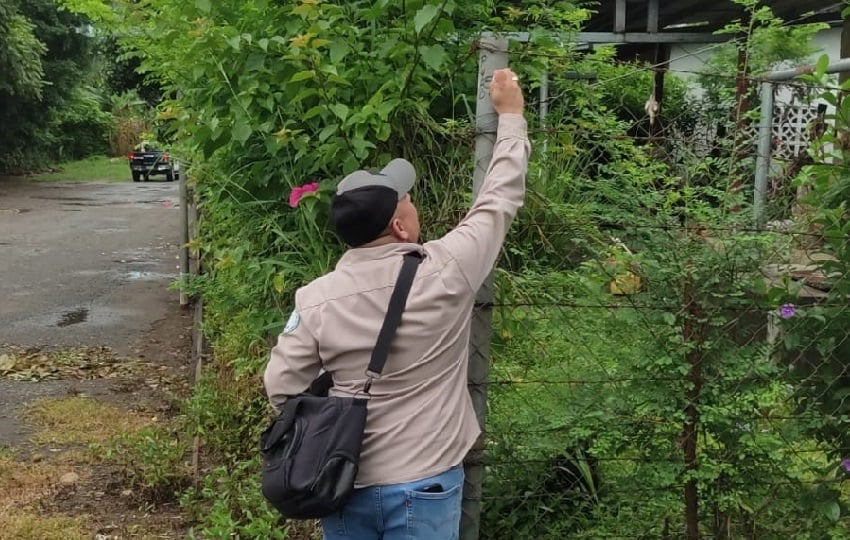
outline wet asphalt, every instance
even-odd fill
[[[38,183],[0,179],[0,354],[7,345],[53,348],[81,345],[105,345],[125,354],[139,334],[149,331],[156,322],[166,318],[179,294],[167,288],[178,274],[179,212],[178,183]]]
[[[0,355],[18,348],[60,349],[78,346],[108,346],[120,355],[138,354],[163,334],[166,342],[187,328],[163,328],[167,324],[183,325],[178,293],[168,289],[178,274],[179,216],[177,183],[37,183],[0,179]],[[70,381],[66,380],[31,382],[0,379],[0,449],[25,447],[32,428],[20,418],[29,405],[42,398],[83,394],[91,396],[108,395],[114,386],[111,380]]]

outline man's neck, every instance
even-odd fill
[[[357,247],[357,249],[362,248],[368,248],[377,247],[393,243],[397,243],[398,241],[394,236],[390,235],[383,235],[372,241],[366,244]]]

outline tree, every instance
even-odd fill
[[[33,25],[28,19],[17,12],[17,6],[9,0],[0,0],[0,72],[4,73],[4,77],[0,80],[0,98],[7,104],[9,98],[16,96],[39,99],[44,82],[43,77],[42,55],[47,51],[45,45],[36,38]]]
[[[56,0],[31,0],[15,6],[8,0],[0,0],[0,71],[13,74],[0,83],[0,99],[6,106],[0,110],[0,123],[4,128],[0,134],[0,171],[24,170],[63,158],[75,158],[105,146],[108,126],[97,99],[92,99],[92,93],[83,89],[90,81],[92,41],[88,19],[81,15],[62,10]]]

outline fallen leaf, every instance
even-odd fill
[[[0,372],[11,371],[15,366],[16,362],[15,358],[8,354],[0,355]]]

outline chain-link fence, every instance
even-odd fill
[[[757,129],[758,79],[726,74],[733,98],[700,109],[693,91],[677,94],[677,83],[667,81],[667,102],[651,105],[658,79],[650,68],[621,68],[617,73],[586,80],[563,76],[579,60],[526,46],[503,49],[486,42],[487,52],[524,67],[545,62],[549,84],[546,122],[530,116],[534,149],[526,205],[514,226],[495,280],[495,297],[479,299],[478,312],[492,310],[492,331],[473,336],[473,348],[489,340],[489,374],[480,534],[485,539],[636,538],[850,538],[846,481],[850,476],[850,386],[849,221],[844,210],[848,171],[832,155],[837,149],[816,141],[835,141],[835,114],[824,98],[836,89],[830,81],[790,82],[779,93],[794,101],[777,107],[766,226],[754,226],[752,208]],[[626,102],[633,89],[648,98],[643,116]],[[733,93],[742,77],[750,82],[745,93]],[[530,109],[539,105],[531,94]]]

